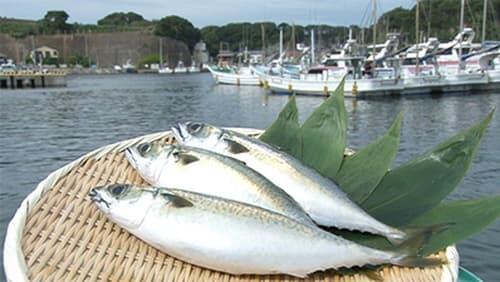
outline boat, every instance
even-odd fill
[[[121,70],[127,73],[137,73],[137,70],[135,66],[131,63],[131,59],[128,59],[125,64],[122,65]]]
[[[158,73],[161,74],[171,74],[175,71],[167,66],[162,66],[164,67],[160,67],[158,70]]]
[[[146,135],[122,141],[99,148],[60,168],[52,173],[45,179],[24,199],[8,226],[3,253],[4,270],[7,281],[50,280],[62,281],[85,280],[144,281],[207,281],[211,280],[230,281],[257,281],[278,279],[285,282],[298,281],[296,277],[284,276],[232,275],[199,267],[175,258],[156,249],[114,224],[89,201],[88,194],[93,187],[119,181],[137,185],[146,184],[127,161],[123,151],[130,146],[145,142],[175,143],[171,131]],[[384,280],[402,280],[409,279],[421,281],[439,280],[445,282],[457,281],[459,256],[455,246],[450,246],[435,255],[447,262],[441,266],[417,268],[390,266],[381,266],[377,272]],[[354,282],[366,278],[362,275],[330,271],[325,272],[319,271],[309,276],[310,281],[337,281]],[[253,129],[233,128],[241,133],[255,136],[263,132]]]
[[[300,73],[293,75],[275,75],[258,72],[258,74],[264,82],[264,86],[270,89],[271,92],[277,93],[313,95],[327,95],[336,89],[342,79],[345,77],[344,94],[347,97],[362,96],[399,95],[404,89],[404,81],[400,79],[397,67],[381,64],[386,58],[390,54],[397,48],[397,36],[389,33],[388,38],[384,44],[378,45],[379,51],[367,59],[359,54],[360,49],[356,41],[351,36],[341,50],[331,52],[322,60],[321,64],[314,67],[309,68],[306,73]],[[377,62],[372,62],[374,57]]]
[[[198,67],[193,63],[191,66],[190,68],[189,66],[188,72],[191,73],[197,73],[201,72],[200,68]]]
[[[215,81],[218,84],[240,85],[257,86],[261,85],[261,81],[259,77],[253,68],[249,67],[233,68],[225,67],[207,66],[207,67]]]
[[[179,73],[187,73],[188,71],[188,70],[185,66],[183,61],[178,61],[178,63],[176,67],[174,69],[174,73],[178,74]]]

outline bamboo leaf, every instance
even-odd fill
[[[346,144],[346,114],[344,102],[344,78],[332,95],[327,99],[310,115],[301,128],[302,142],[302,159],[305,164],[314,168],[322,174],[333,178],[339,169],[343,158]]]
[[[482,136],[493,115],[494,109],[483,121],[440,144],[436,148],[420,157],[387,173],[369,197],[360,205],[371,215],[388,224],[397,226],[408,222],[439,204],[460,182],[469,167]]]
[[[298,119],[298,113],[295,96],[291,96],[288,102],[280,113],[275,122],[258,138],[266,143],[278,146],[282,150],[290,154],[299,159],[300,159],[301,147],[300,125]]]
[[[403,116],[401,112],[396,118],[390,128],[385,135],[360,150],[353,155],[344,158],[340,169],[335,179],[341,188],[347,193],[351,200],[357,203],[362,203],[370,194],[390,168],[397,153],[399,145],[401,121]]]
[[[448,228],[440,233],[433,235],[422,249],[421,254],[425,256],[436,252],[459,242],[484,229],[500,217],[500,196],[495,197],[471,200],[454,201],[440,204],[433,209],[423,214],[405,226],[413,228],[424,228],[428,226],[446,224],[450,224]],[[379,236],[366,233],[357,232],[342,230],[330,230],[334,233],[354,242],[367,246],[383,250],[389,250],[394,247],[385,239]]]
[[[471,200],[455,201],[441,204],[420,216],[409,224],[411,226],[426,226],[430,225],[451,223],[452,224],[449,228],[442,232],[433,236],[425,246],[422,252],[425,255],[431,254],[457,242],[461,241],[474,234],[479,232],[495,221],[500,215],[500,196],[495,197]]]

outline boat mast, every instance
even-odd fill
[[[415,74],[418,75],[419,71],[419,0],[416,0],[416,31],[415,29],[416,35],[415,33],[416,39],[416,70]]]
[[[459,41],[459,67],[461,70],[463,66],[461,56],[462,58],[462,45],[464,26],[464,1],[466,0],[461,0],[461,4],[460,19],[460,33],[461,35]]]
[[[482,33],[482,42],[483,44],[485,40],[486,30],[486,24],[487,6],[487,0],[484,0],[483,3],[483,10]]]
[[[159,63],[159,67],[162,68],[163,64],[163,54],[162,39],[160,36],[159,41],[159,58],[160,62]]]
[[[265,44],[265,28],[263,23],[261,23],[261,32],[262,48],[262,53],[264,58],[266,57]]]
[[[373,27],[373,61],[375,61],[376,43],[376,0],[372,0],[372,9]]]
[[[432,2],[433,1],[429,0],[428,4],[429,6],[427,22],[427,39],[429,39],[431,35],[431,24],[432,8]]]
[[[279,57],[280,63],[281,63],[283,51],[283,27],[280,27],[280,31],[279,38],[280,42],[279,43]]]
[[[314,33],[314,29],[311,29],[311,64],[314,65],[315,61],[315,46]]]

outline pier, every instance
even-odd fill
[[[51,71],[47,72],[31,71],[13,71],[9,72],[0,72],[0,89],[12,89],[35,88],[58,87],[66,87],[66,77],[67,73],[64,71]]]

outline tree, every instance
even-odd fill
[[[166,36],[186,43],[191,50],[196,43],[200,40],[201,36],[199,29],[195,28],[192,23],[188,21],[188,20],[178,16],[167,16],[158,21],[156,24],[154,34],[160,36]]]
[[[98,21],[98,25],[129,25],[135,22],[140,22],[145,21],[143,17],[139,14],[132,12],[125,13],[123,12],[116,12],[106,16]]]
[[[61,11],[48,11],[44,17],[40,22],[40,26],[42,33],[46,33],[51,34],[61,32],[61,33],[71,31],[71,25],[66,22],[69,16],[65,11],[59,10]]]

